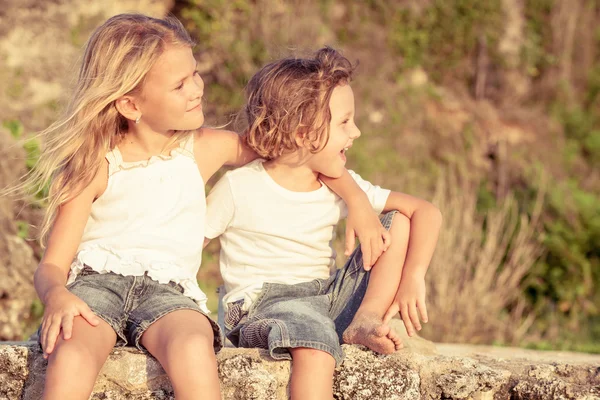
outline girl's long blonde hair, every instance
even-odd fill
[[[46,198],[48,205],[40,231],[40,238],[43,247],[59,207],[74,197],[90,184],[97,173],[104,157],[116,145],[127,130],[128,122],[116,109],[114,102],[125,94],[140,93],[145,76],[168,45],[195,45],[181,23],[175,18],[158,19],[139,14],[120,14],[109,19],[94,31],[87,43],[73,96],[63,117],[40,133],[44,147],[36,165],[28,174],[20,186],[39,193],[49,184],[49,193]],[[178,131],[177,138],[190,132]]]

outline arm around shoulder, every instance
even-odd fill
[[[233,166],[239,166],[244,165],[257,158],[257,154],[243,143],[240,135],[232,131],[207,128],[202,128],[196,133],[195,148],[195,155],[201,166],[205,182],[217,171],[224,165]]]

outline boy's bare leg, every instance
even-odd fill
[[[196,311],[184,309],[171,312],[154,322],[143,334],[140,341],[143,346],[160,362],[170,379],[175,393],[175,398],[179,400],[197,399],[200,393],[203,399],[220,400],[220,383],[218,375],[217,362],[213,347],[213,330],[207,317]]]
[[[384,354],[388,354],[403,347],[399,335],[383,322],[383,316],[392,303],[398,289],[407,252],[410,227],[410,219],[399,213],[395,213],[390,230],[391,244],[387,251],[382,254],[371,270],[368,287],[362,302],[352,321],[343,334],[344,343],[365,345],[372,350]]]
[[[333,400],[333,378],[335,367],[335,360],[329,353],[311,348],[294,348],[289,350],[292,356],[292,370],[290,388],[290,395],[292,400]]]
[[[53,352],[49,356],[43,395],[43,400],[63,400],[88,399],[91,393],[98,374],[116,342],[116,334],[110,325],[101,319],[96,327],[89,324],[84,318],[78,316],[73,319],[73,333],[70,339],[64,340],[61,332]]]

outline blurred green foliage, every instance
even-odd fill
[[[390,39],[391,44],[403,58],[403,67],[410,68],[417,66],[422,66],[432,73],[433,78],[441,78],[442,74],[457,72],[457,68],[471,57],[476,50],[479,41],[484,40],[490,51],[493,61],[498,63],[502,61],[495,52],[496,45],[503,26],[503,19],[500,0],[479,1],[475,0],[433,0],[429,6],[417,13],[408,9],[396,8],[388,10],[389,5],[381,9],[389,15]]]

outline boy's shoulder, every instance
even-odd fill
[[[244,165],[228,171],[224,174],[223,179],[227,179],[230,183],[245,182],[257,179],[264,170],[261,163],[265,160],[260,159],[256,159]]]

